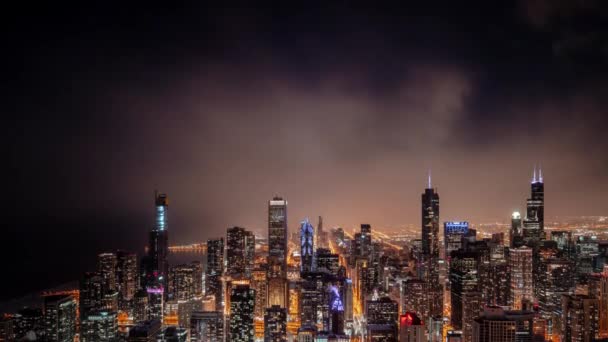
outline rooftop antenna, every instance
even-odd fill
[[[431,169],[429,169],[428,172],[428,185],[427,189],[432,189],[431,176]]]

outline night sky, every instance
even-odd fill
[[[81,272],[93,268],[96,252],[120,248],[141,252],[153,223],[153,193],[156,188],[170,196],[170,238],[173,243],[189,243],[223,235],[228,226],[243,226],[265,234],[268,200],[277,193],[289,201],[289,228],[294,229],[302,218],[323,215],[326,226],[352,227],[366,221],[376,228],[420,222],[420,195],[426,184],[427,169],[432,169],[433,183],[440,192],[442,219],[507,220],[514,209],[523,210],[533,166],[542,164],[546,187],[546,215],[608,215],[608,138],[608,3],[604,1],[564,1],[538,0],[517,2],[488,1],[399,7],[396,2],[370,9],[372,2],[293,2],[290,7],[213,8],[201,3],[173,7],[145,2],[106,2],[81,8],[50,2],[42,5],[26,2],[21,9],[3,9],[3,39],[2,126],[6,154],[0,250],[2,276],[0,298],[12,297],[78,278]]]

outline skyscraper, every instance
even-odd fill
[[[120,307],[123,308],[129,307],[134,297],[138,287],[138,279],[137,258],[137,254],[123,251],[119,251],[116,253],[117,257],[116,278],[118,290],[119,291]]]
[[[593,297],[598,299],[599,309],[599,333],[600,337],[604,338],[608,337],[608,265],[605,265],[603,272],[594,275],[590,277],[589,282],[589,295]]]
[[[248,278],[251,277],[255,255],[255,236],[252,232],[240,227],[232,227],[227,230],[226,246],[227,268],[227,275],[231,276],[234,279]]]
[[[345,309],[340,291],[337,286],[332,285],[329,290],[330,294],[329,295],[330,302],[329,307],[330,319],[329,321],[330,325],[328,330],[335,335],[344,335],[344,329]]]
[[[200,297],[200,284],[202,277],[200,263],[198,262],[194,262],[191,264],[183,264],[170,267],[168,290],[170,299],[178,301],[188,301],[196,297]]]
[[[544,186],[542,173],[542,169],[537,173],[536,168],[534,168],[533,177],[531,184],[531,196],[527,201],[527,207],[526,216],[523,223],[523,229],[522,233],[525,243],[530,244],[537,243],[545,238],[544,233]]]
[[[166,194],[159,193],[155,193],[155,225],[149,236],[148,257],[147,262],[149,262],[148,269],[149,273],[146,278],[146,284],[141,284],[146,287],[151,286],[157,287],[158,286],[166,287],[167,283],[168,267],[168,209],[169,201]]]
[[[97,262],[97,272],[104,278],[106,289],[112,291],[117,289],[117,278],[116,274],[117,264],[117,258],[116,254],[112,253],[102,253],[98,255]]]
[[[509,234],[510,240],[510,247],[513,248],[521,247],[523,244],[523,240],[522,225],[521,216],[519,212],[516,211],[512,213],[511,220],[511,226]]]
[[[253,342],[254,338],[254,319],[255,297],[255,290],[251,289],[248,285],[237,285],[231,288],[230,299],[230,342]]]
[[[516,310],[521,310],[525,301],[532,303],[534,294],[533,291],[533,268],[532,263],[533,256],[532,249],[527,247],[521,247],[519,248],[511,248],[509,254],[509,261],[511,288],[510,305]]]
[[[480,291],[480,283],[478,273],[480,253],[468,250],[459,250],[452,253],[452,260],[450,264],[450,281],[451,319],[452,326],[458,329],[462,329],[465,341],[471,341],[473,318],[477,317],[483,305]]]
[[[361,224],[360,228],[360,232],[359,239],[360,237],[359,248],[360,248],[359,255],[363,258],[367,259],[369,262],[371,255],[372,236],[371,229],[371,224]]]
[[[80,311],[81,315],[86,316],[89,311],[99,310],[103,309],[104,303],[104,296],[106,292],[106,282],[104,278],[97,273],[91,272],[86,272],[81,279],[79,286]]]
[[[48,296],[44,298],[44,316],[45,336],[46,340],[58,342],[73,342],[76,335],[77,315],[77,302],[71,295],[55,295],[53,296]]]
[[[590,342],[597,338],[599,333],[599,303],[598,299],[585,295],[562,295],[562,341],[581,342]]]
[[[535,298],[538,300],[541,316],[546,320],[546,330],[547,336],[559,336],[559,331],[553,327],[559,327],[559,320],[562,318],[557,315],[561,310],[561,296],[573,293],[575,288],[574,277],[574,263],[567,258],[562,257],[555,241],[543,241],[537,249],[535,258],[538,260],[534,263],[534,274],[533,272]]]
[[[264,321],[264,342],[287,342],[287,309],[279,307],[275,305],[270,307],[265,310]]]
[[[400,324],[399,331],[399,342],[427,342],[424,324],[417,314],[413,312],[406,312],[405,314],[401,315],[399,320]]]
[[[430,260],[434,258],[438,260],[439,254],[439,196],[431,184],[431,178],[429,173],[428,185],[422,196],[422,254]]]
[[[268,234],[269,258],[281,266],[281,272],[286,273],[287,244],[288,238],[287,211],[287,201],[282,199],[281,197],[275,197],[269,201],[268,210],[269,219],[268,220],[269,227]]]
[[[80,341],[85,342],[110,342],[118,340],[118,328],[117,313],[109,311],[96,311],[88,314],[85,319],[81,320],[80,333],[81,337]]]
[[[368,323],[367,326],[368,341],[396,341],[398,337],[399,320],[398,303],[387,297],[384,297],[377,300],[366,301],[366,315]]]
[[[466,235],[469,228],[469,224],[465,221],[460,222],[444,222],[444,240],[445,256],[448,262],[452,251],[456,251],[462,248],[462,240]]]
[[[528,311],[505,311],[500,307],[494,306],[486,307],[482,315],[474,320],[473,327],[473,342],[506,342],[533,341],[533,326],[534,312]]]
[[[403,314],[407,311],[416,313],[421,317],[428,317],[430,308],[429,301],[429,294],[428,290],[429,286],[427,282],[416,278],[404,280],[402,285],[403,291],[401,298],[402,302],[401,309]]]
[[[206,290],[205,294],[215,296],[216,311],[223,311],[223,293],[222,280],[224,261],[224,241],[222,237],[218,239],[212,239],[207,241],[207,260],[205,290]]]
[[[287,202],[280,197],[275,197],[269,201],[268,210],[268,226],[269,224],[268,239],[269,252],[268,259],[268,301],[267,306],[278,305],[283,308],[287,308],[287,241],[288,237],[287,214]]]
[[[432,186],[431,181],[431,176],[429,171],[428,180],[428,185],[421,197],[422,221],[422,250],[420,264],[422,270],[421,274],[423,279],[430,285],[429,289],[430,293],[430,310],[429,314],[432,316],[441,315],[443,310],[443,287],[439,280],[439,271],[440,267],[439,262],[439,195]]]
[[[190,334],[192,342],[224,342],[224,316],[222,312],[216,311],[207,312],[205,311],[197,311],[192,313],[190,320]]]
[[[313,227],[307,219],[301,222],[300,235],[300,244],[301,266],[301,272],[312,272],[314,263],[314,231]]]
[[[148,295],[148,319],[157,319],[162,321],[164,314],[164,288],[161,284],[157,286],[151,286],[147,287],[146,291]]]

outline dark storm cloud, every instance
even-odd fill
[[[419,222],[419,201],[429,167],[441,195],[443,219],[507,219],[513,209],[523,209],[533,164],[542,164],[546,179],[547,214],[606,214],[606,142],[604,136],[607,89],[603,26],[577,26],[578,11],[554,10],[545,3],[541,9],[481,2],[475,6],[423,7],[371,9],[348,3],[306,7],[251,9],[222,9],[197,6],[178,8],[139,6],[33,10],[9,21],[11,61],[4,90],[5,112],[13,117],[4,124],[10,182],[6,185],[4,229],[14,234],[10,241],[34,240],[37,252],[29,253],[33,263],[50,253],[49,235],[65,258],[48,258],[44,268],[52,269],[69,255],[120,247],[141,250],[152,222],[152,189],[168,192],[171,199],[171,241],[198,241],[222,234],[229,225],[240,225],[265,233],[267,200],[277,193],[288,198],[291,229],[305,216],[323,215],[327,226],[342,225],[350,227],[365,221],[377,227]],[[599,7],[595,17],[606,13]]]

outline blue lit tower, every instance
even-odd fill
[[[308,273],[313,271],[314,259],[314,230],[308,219],[301,222],[300,236],[301,246],[301,273]]]
[[[533,177],[531,183],[531,196],[527,201],[527,207],[526,216],[523,223],[523,236],[524,240],[528,245],[531,242],[536,242],[545,239],[544,232],[544,186],[542,173],[542,169],[538,169],[538,174],[535,166],[533,173]]]
[[[462,248],[462,240],[467,234],[469,226],[468,222],[464,221],[460,222],[450,221],[452,222],[444,222],[444,235],[445,257],[448,261],[452,251],[456,251]]]
[[[148,257],[149,266],[148,267],[152,274],[148,278],[146,286],[161,286],[165,288],[167,283],[168,267],[168,229],[167,214],[169,201],[167,195],[155,192],[155,225],[149,236]]]
[[[330,329],[332,333],[336,335],[340,335],[344,334],[344,306],[340,296],[340,292],[337,286],[332,285],[329,289],[330,293],[330,312],[331,316],[330,325],[331,323]]]

